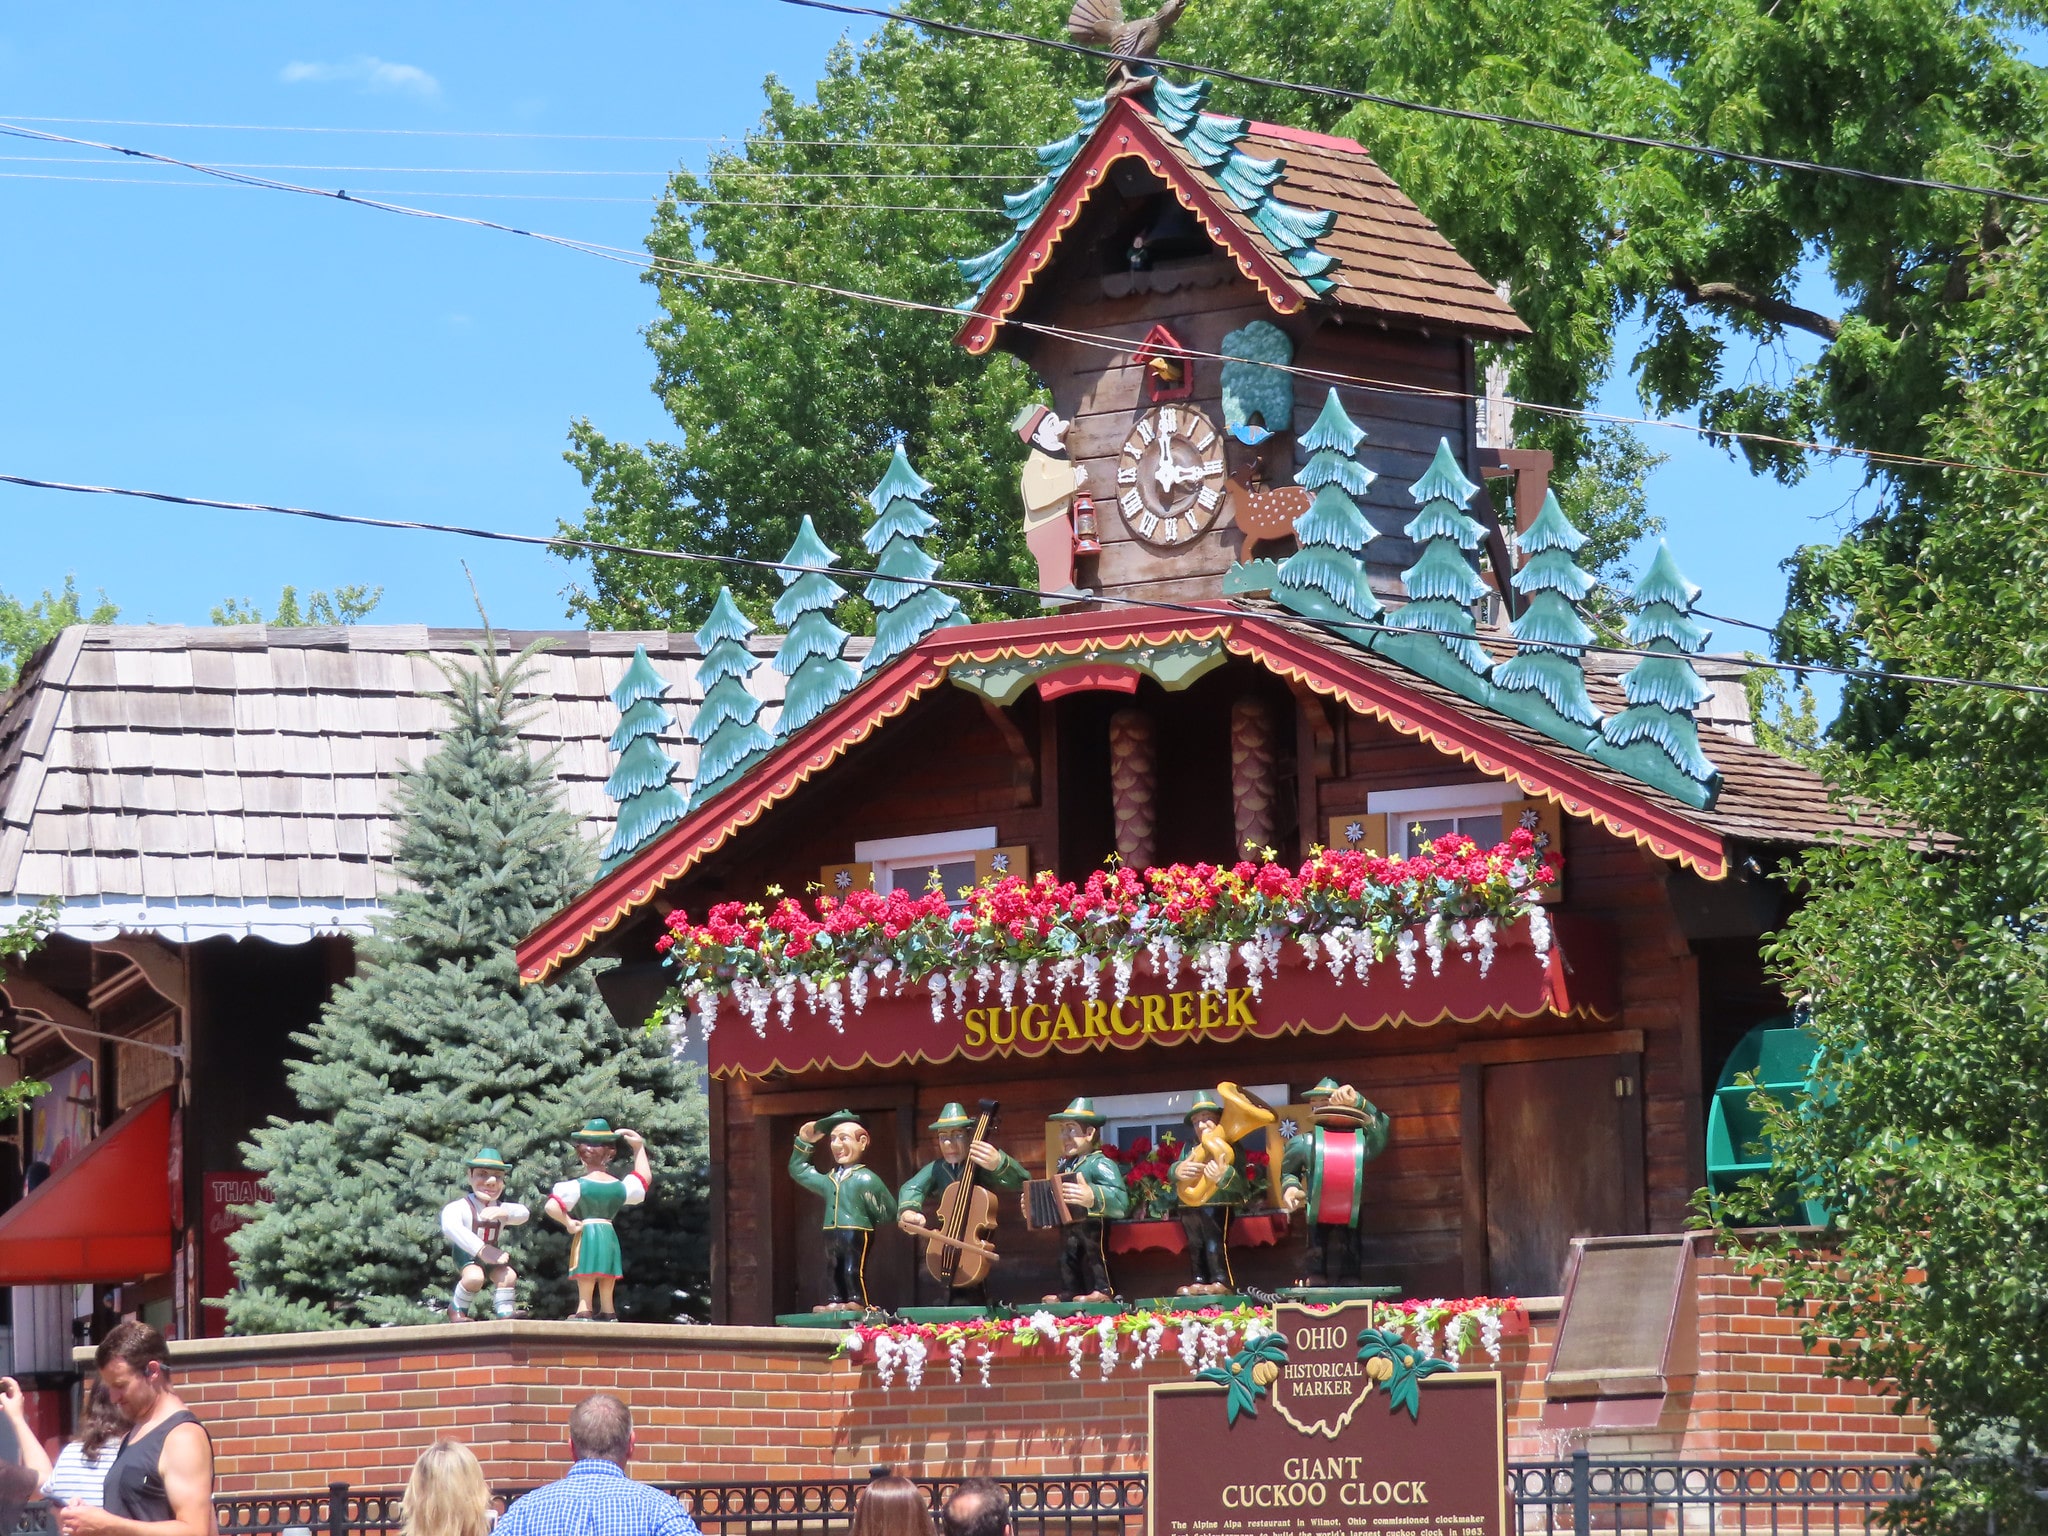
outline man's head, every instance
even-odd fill
[[[1046,453],[1057,454],[1065,452],[1065,442],[1070,423],[1042,405],[1034,405],[1024,409],[1011,424],[1021,441]]]
[[[934,1134],[941,1157],[949,1164],[958,1165],[966,1159],[974,1123],[973,1118],[967,1114],[961,1103],[948,1101],[943,1107],[940,1114],[928,1127]]]
[[[95,1357],[101,1380],[123,1418],[131,1424],[140,1423],[153,1412],[162,1393],[170,1389],[168,1346],[161,1332],[133,1318],[116,1325],[98,1347]]]
[[[1063,1154],[1070,1157],[1082,1155],[1096,1148],[1105,1117],[1095,1110],[1092,1099],[1078,1096],[1064,1109],[1049,1118],[1060,1127],[1060,1141]]]
[[[869,1137],[863,1126],[853,1122],[845,1122],[832,1128],[829,1139],[830,1152],[835,1164],[844,1167],[860,1163],[869,1144]]]
[[[959,1164],[966,1158],[968,1144],[968,1134],[966,1130],[947,1130],[937,1133],[937,1144],[941,1157],[950,1164]]]
[[[1001,1486],[987,1478],[973,1478],[961,1482],[947,1499],[942,1510],[942,1536],[1008,1536],[1010,1529],[1008,1498]]]
[[[617,1397],[597,1392],[581,1400],[570,1413],[569,1440],[575,1460],[602,1459],[624,1467],[631,1455],[633,1443],[632,1424],[628,1409]]]

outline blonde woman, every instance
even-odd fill
[[[491,1524],[490,1494],[479,1464],[472,1452],[458,1440],[442,1438],[418,1457],[404,1492],[401,1507],[402,1536],[486,1536]]]

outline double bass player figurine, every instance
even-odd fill
[[[939,1154],[904,1183],[897,1196],[897,1225],[914,1238],[925,1238],[934,1230],[923,1209],[929,1200],[941,1206],[940,1228],[947,1226],[946,1216],[954,1216],[952,1240],[975,1236],[953,1208],[959,1202],[949,1197],[967,1175],[973,1187],[1010,1194],[1022,1189],[1028,1176],[1022,1164],[975,1132],[987,1128],[957,1102],[948,1102],[928,1128],[935,1134]],[[977,1279],[963,1279],[969,1271],[958,1268],[959,1249],[950,1263],[941,1243],[929,1242],[927,1265],[947,1286],[947,1302],[975,1305],[986,1303],[986,1263],[976,1266],[981,1272]],[[994,1105],[984,1100],[984,1116],[994,1113]],[[983,1256],[992,1263],[993,1253]]]

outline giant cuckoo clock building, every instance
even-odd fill
[[[1475,348],[1528,335],[1524,322],[1354,141],[1215,114],[1201,90],[1156,77],[1080,107],[1075,133],[1039,151],[1044,180],[1005,201],[1010,238],[968,260],[959,345],[1018,355],[1047,391],[1017,428],[1031,445],[1018,505],[1046,595],[1041,616],[974,625],[927,587],[925,485],[901,457],[875,492],[867,561],[800,540],[793,566],[874,566],[877,642],[859,658],[829,616],[839,588],[821,571],[791,572],[779,613],[790,699],[774,736],[720,703],[716,647],[747,628],[725,604],[704,634],[703,773],[668,818],[521,947],[529,982],[601,956],[621,963],[608,989],[650,1010],[675,978],[657,954],[671,915],[803,892],[955,892],[976,882],[1261,859],[1295,872],[1322,849],[1393,860],[1526,832],[1557,879],[1511,922],[1423,922],[1356,963],[1311,932],[1227,956],[1227,974],[1154,954],[995,979],[870,975],[829,999],[710,996],[685,1028],[710,1030],[715,1321],[759,1325],[809,1312],[827,1298],[818,1203],[787,1171],[797,1127],[846,1108],[870,1133],[865,1161],[892,1190],[932,1156],[927,1128],[949,1104],[999,1103],[994,1141],[1040,1181],[1059,1150],[1054,1112],[1085,1096],[1117,1149],[1179,1131],[1195,1095],[1227,1082],[1294,1107],[1324,1078],[1354,1087],[1387,1118],[1387,1144],[1359,1179],[1361,1286],[1385,1295],[1555,1297],[1572,1282],[1575,1240],[1681,1233],[1694,1190],[1743,1162],[1741,1100],[1717,1090],[1738,1071],[1798,1047],[1758,946],[1785,913],[1775,866],[1847,822],[1815,775],[1754,745],[1730,669],[1715,674],[1689,586],[1666,551],[1644,573],[1625,657],[1588,652],[1578,532],[1547,486],[1548,456],[1485,440]],[[1120,1296],[1171,1296],[1189,1273],[1177,1225],[1139,1212],[1109,1228],[1108,1261]],[[1228,1238],[1233,1287],[1274,1290],[1297,1278],[1303,1225],[1253,1192]],[[1060,1232],[1030,1229],[1005,1198],[988,1295],[1025,1306],[1060,1290]],[[907,1235],[880,1227],[865,1258],[870,1299],[890,1309],[946,1302]]]

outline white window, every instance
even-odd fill
[[[1455,832],[1469,838],[1482,848],[1492,848],[1506,834],[1502,806],[1523,798],[1522,791],[1511,785],[1489,782],[1372,793],[1368,798],[1368,814],[1386,815],[1387,852],[1394,857],[1419,853],[1423,844]]]
[[[977,863],[975,854],[997,848],[997,828],[987,827],[949,832],[855,842],[854,860],[872,865],[875,890],[883,895],[900,888],[917,895],[930,888],[934,875],[951,904],[958,905],[958,892],[975,883]]]
[[[1104,1145],[1127,1149],[1142,1139],[1156,1148],[1162,1135],[1169,1134],[1184,1146],[1190,1138],[1185,1117],[1201,1088],[1171,1093],[1095,1095],[1096,1108],[1107,1118],[1102,1137]],[[1276,1109],[1289,1101],[1288,1084],[1251,1085],[1248,1091]]]

